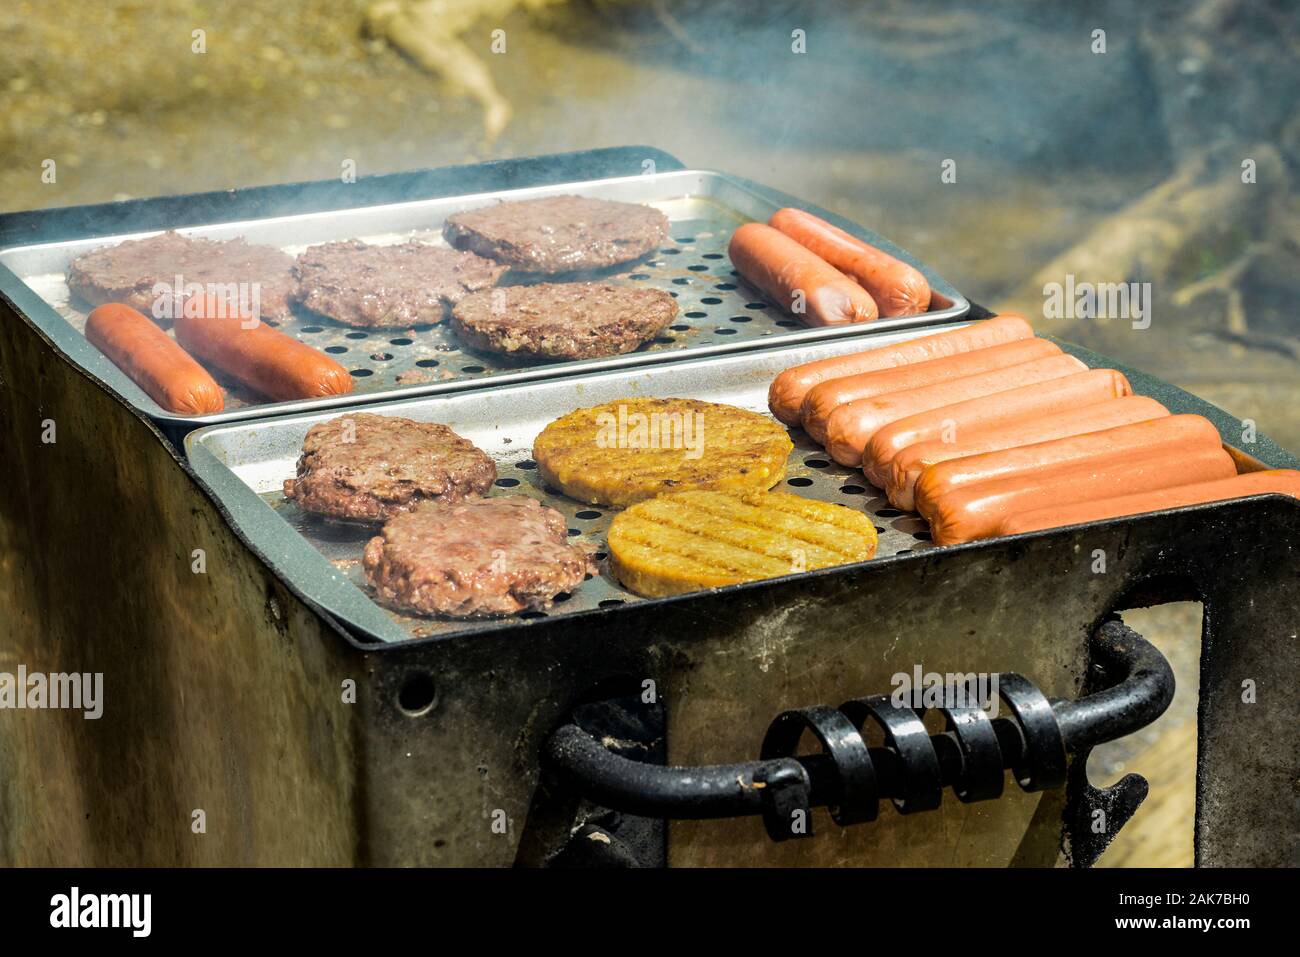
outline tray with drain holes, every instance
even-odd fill
[[[164,411],[83,337],[89,305],[71,295],[64,275],[70,262],[93,249],[151,235],[157,231],[12,247],[0,251],[0,279],[23,284],[32,294],[24,311],[75,361],[107,383],[173,435],[210,424],[352,406],[367,401],[436,394],[769,347],[775,344],[825,340],[952,321],[968,312],[968,301],[934,272],[876,234],[781,193],[720,172],[681,170],[657,173],[189,227],[176,223],[181,234],[210,239],[242,238],[296,255],[314,244],[349,238],[384,245],[413,240],[445,245],[440,228],[449,214],[498,202],[567,194],[650,204],[670,219],[670,236],[660,248],[628,264],[597,272],[531,278],[508,272],[502,284],[540,281],[598,281],[657,288],[669,292],[679,304],[677,318],[661,335],[630,354],[588,360],[526,363],[463,347],[446,323],[397,329],[357,329],[295,307],[295,316],[277,327],[334,358],[353,375],[354,391],[346,395],[268,403],[211,369],[226,391],[226,408],[219,413],[188,416]],[[923,315],[848,326],[808,328],[765,299],[734,272],[726,251],[732,231],[746,221],[767,219],[778,207],[800,204],[919,268],[936,294],[931,310]]]
[[[307,429],[347,410],[205,427],[186,436],[185,450],[192,467],[226,507],[232,519],[257,549],[311,600],[364,635],[388,642],[526,625],[545,618],[647,601],[622,588],[609,572],[605,536],[616,509],[583,504],[545,486],[531,457],[533,440],[548,423],[572,410],[626,397],[692,398],[767,413],[767,389],[774,375],[794,364],[889,344],[921,333],[907,332],[732,355],[516,385],[483,393],[424,397],[351,409],[445,424],[493,457],[499,473],[492,495],[526,494],[561,512],[571,537],[596,552],[600,571],[545,611],[485,620],[448,620],[410,616],[386,609],[373,601],[359,562],[363,548],[379,527],[335,522],[307,514],[282,496],[283,481],[292,477]],[[898,511],[858,471],[838,466],[800,429],[791,429],[794,445],[784,478],[773,488],[863,511],[872,517],[880,539],[875,559],[932,549],[926,523],[915,514]]]

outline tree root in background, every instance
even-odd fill
[[[1294,301],[1300,286],[1300,207],[1291,196],[1290,178],[1300,172],[1293,159],[1300,144],[1300,123],[1294,71],[1277,69],[1277,53],[1300,42],[1300,29],[1291,0],[1200,0],[1173,15],[1154,4],[1139,35],[1142,62],[1157,94],[1159,126],[1178,164],[1171,176],[1134,202],[1098,223],[1087,235],[1015,288],[1007,303],[1031,316],[1042,316],[1043,286],[1073,274],[1076,282],[1151,282],[1154,301],[1152,320],[1165,334],[1141,335],[1128,322],[1087,319],[1042,323],[1047,331],[1170,373],[1205,364],[1187,351],[1222,344],[1300,359]],[[1242,163],[1254,160],[1254,182],[1243,182]]]
[[[1208,258],[1232,258],[1265,228],[1271,201],[1286,191],[1286,171],[1277,151],[1264,143],[1240,152],[1256,161],[1257,183],[1242,183],[1240,167],[1231,157],[1199,155],[1180,166],[1169,178],[1092,228],[1080,241],[1035,272],[1010,298],[1011,303],[1033,309],[1032,303],[1041,303],[1044,283],[1062,281],[1068,272],[1080,280],[1117,282],[1150,281],[1164,287],[1176,285],[1204,268]]]
[[[507,15],[520,8],[536,10],[563,0],[383,0],[367,9],[365,31],[370,36],[384,39],[424,69],[436,75],[456,93],[467,95],[480,104],[484,112],[483,124],[485,140],[490,145],[503,132],[513,115],[513,108],[497,88],[486,58],[491,55],[492,35]],[[465,39],[473,27],[481,33],[472,44]],[[508,50],[509,37],[504,38]]]
[[[439,77],[455,95],[467,95],[482,107],[485,144],[489,147],[502,133],[515,114],[511,103],[498,89],[490,67],[492,31],[502,28],[502,21],[517,9],[536,11],[566,2],[562,0],[381,0],[367,9],[363,31],[367,36],[386,41],[425,70]],[[695,55],[704,55],[705,51],[662,0],[651,0],[649,7],[656,21],[673,39]]]
[[[1042,318],[1046,285],[1065,284],[1069,275],[1078,283],[1151,283],[1154,323],[1179,325],[1182,337],[1203,333],[1249,344],[1252,340],[1251,308],[1268,306],[1255,298],[1263,250],[1277,246],[1281,232],[1294,227],[1286,212],[1285,198],[1289,192],[1287,169],[1278,151],[1269,144],[1257,143],[1243,148],[1223,147],[1197,155],[1181,165],[1172,176],[1129,205],[1099,222],[1079,241],[1041,268],[1004,299],[1006,308]],[[1163,354],[1169,347],[1168,336],[1138,336],[1129,321],[1113,318],[1039,319],[1044,331],[1106,351],[1129,355],[1143,351],[1143,338]],[[1255,183],[1243,183],[1241,161],[1248,158],[1255,162]]]

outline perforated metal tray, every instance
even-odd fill
[[[0,262],[40,298],[28,314],[66,353],[175,435],[208,424],[349,406],[372,400],[427,395],[717,354],[791,343],[858,336],[869,330],[864,326],[808,329],[771,304],[734,274],[725,249],[734,227],[752,219],[765,219],[780,206],[797,204],[817,212],[921,269],[936,293],[936,308],[922,316],[880,320],[869,325],[872,332],[952,321],[968,312],[968,302],[939,276],[878,235],[786,195],[721,173],[685,170],[288,216],[177,228],[184,234],[215,239],[242,237],[296,254],[312,244],[356,237],[372,243],[395,243],[414,238],[441,244],[440,227],[450,213],[495,202],[569,193],[654,205],[671,219],[671,237],[660,249],[625,267],[565,279],[600,279],[667,290],[677,299],[680,313],[669,331],[633,353],[604,359],[524,365],[462,348],[446,324],[393,330],[358,330],[303,311],[280,329],[329,354],[351,371],[356,386],[350,395],[267,404],[227,380],[227,408],[221,413],[187,417],[164,411],[83,338],[88,304],[71,299],[64,275],[70,261],[94,248],[153,234],[137,233],[8,248],[0,252]]]
[[[467,622],[412,617],[384,609],[370,599],[358,559],[374,528],[313,518],[282,498],[282,481],[293,476],[304,436],[312,425],[340,414],[342,410],[200,429],[185,437],[185,451],[193,468],[227,507],[239,528],[302,592],[332,614],[385,641],[526,625],[536,619],[645,601],[622,588],[609,573],[605,553],[607,527],[617,510],[578,503],[544,486],[531,459],[531,442],[550,421],[574,409],[628,396],[679,397],[726,403],[766,414],[767,386],[776,374],[791,365],[911,338],[919,331],[874,335],[869,342],[845,340],[719,357],[512,386],[483,393],[440,396],[366,406],[366,411],[446,424],[493,457],[500,473],[493,494],[528,494],[563,513],[572,537],[589,545],[600,557],[600,572],[546,612]],[[800,430],[794,428],[786,478],[775,488],[860,509],[872,516],[880,537],[877,558],[933,548],[923,519],[894,509],[857,471],[838,466]]]

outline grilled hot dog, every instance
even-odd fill
[[[934,542],[944,545],[991,537],[1009,516],[1042,508],[1061,506],[1228,478],[1235,474],[1234,462],[1223,448],[1201,446],[1195,449],[1166,449],[1137,456],[1110,457],[1077,464],[1069,464],[972,484],[948,493],[936,501],[926,501],[918,491],[917,508],[929,522]]]
[[[1031,384],[1044,382],[1086,370],[1085,364],[1073,356],[1061,354],[926,386],[855,401],[837,407],[827,419],[825,448],[839,464],[862,467],[866,446],[880,428],[913,414]]]
[[[1131,388],[1126,378],[1118,371],[1106,369],[1091,369],[1050,381],[1050,389],[1034,384],[912,415],[883,427],[872,438],[862,460],[864,472],[874,484],[884,487],[893,457],[904,448],[921,441],[970,435],[977,431],[1025,421],[1034,416],[1049,414],[1130,394]]]
[[[769,408],[777,419],[788,425],[800,425],[801,406],[808,391],[821,382],[836,378],[906,365],[971,351],[1013,341],[1031,338],[1034,333],[1028,322],[1020,316],[1007,314],[942,333],[912,339],[863,352],[823,359],[790,368],[779,374],[769,388]]]
[[[919,417],[896,423],[876,433],[864,457],[864,470],[870,476],[884,476],[884,487],[891,504],[906,511],[914,508],[914,486],[925,468],[945,461],[1107,429],[1170,415],[1165,407],[1150,397],[1129,395],[1050,414],[1028,414],[1005,425],[975,430],[971,437],[962,441],[946,442],[939,438],[910,443],[894,454],[894,443],[908,441],[918,432],[909,433],[905,424]],[[893,453],[892,461],[883,458]],[[1068,380],[1059,380],[1061,388]]]
[[[1198,415],[1182,414],[1162,418],[950,460],[928,467],[915,485],[915,500],[919,509],[963,487],[990,480],[1037,473],[1050,468],[1125,456],[1139,456],[1164,450],[1221,449],[1223,440],[1210,420]]]
[[[173,328],[179,342],[190,352],[261,395],[277,400],[318,397],[352,392],[353,381],[346,369],[322,353],[281,332],[237,312],[232,305],[228,308],[212,297],[206,297],[192,315],[187,303],[186,315],[176,320]]]
[[[836,408],[849,402],[897,391],[920,387],[1010,366],[1061,353],[1061,348],[1046,340],[1030,338],[942,358],[825,381],[810,389],[802,403],[801,422],[806,432],[819,443],[825,443],[827,421]]]
[[[138,311],[124,304],[111,303],[98,306],[89,315],[85,331],[86,338],[163,408],[180,414],[199,414],[223,411],[224,405],[222,390],[209,374],[156,324]]]
[[[795,241],[769,226],[759,223],[748,223],[735,230],[728,249],[731,260],[740,274],[782,307],[810,326],[818,326],[871,321],[878,317],[877,305],[865,289]]]
[[[1264,494],[1283,494],[1300,500],[1300,471],[1289,470],[1270,470],[1241,474],[1227,478],[1075,504],[1049,507],[1017,513],[1004,518],[998,526],[997,534],[1009,535],[1134,515],[1150,512]]]
[[[792,208],[782,208],[772,215],[769,224],[860,284],[875,300],[881,316],[887,317],[915,315],[926,312],[930,305],[931,291],[927,280],[917,269],[823,220],[807,212]]]

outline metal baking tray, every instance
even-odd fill
[[[336,617],[381,640],[390,642],[528,625],[542,619],[665,599],[642,599],[621,587],[608,570],[605,537],[616,509],[577,502],[544,485],[531,458],[531,443],[547,424],[574,409],[634,396],[691,398],[727,404],[766,414],[768,386],[777,373],[794,365],[957,328],[961,323],[729,355],[516,385],[474,394],[456,394],[360,406],[353,409],[445,424],[493,457],[499,473],[493,494],[527,494],[564,514],[571,537],[590,546],[599,560],[599,573],[548,610],[487,620],[459,621],[403,615],[372,602],[360,565],[361,550],[378,527],[327,520],[306,514],[282,497],[283,481],[293,477],[304,437],[311,426],[348,410],[206,427],[184,437],[185,452],[194,471],[228,509],[232,519],[257,549],[307,596]],[[788,429],[793,445],[784,480],[773,488],[862,510],[873,518],[880,544],[872,561],[921,553],[934,548],[926,521],[915,513],[898,510],[858,470],[839,466],[799,428]],[[1114,368],[1126,375],[1135,393],[1154,397],[1173,412],[1191,412],[1209,417],[1219,431],[1240,472],[1300,466],[1295,460],[1263,437],[1252,455],[1226,441],[1240,426],[1231,416],[1146,374],[1068,343],[1045,336],[1092,368]]]
[[[726,354],[783,343],[815,342],[863,335],[867,325],[808,329],[767,301],[734,273],[725,250],[734,227],[790,204],[810,209],[922,270],[936,294],[937,308],[923,315],[870,323],[871,332],[943,323],[967,314],[969,302],[937,274],[877,234],[776,191],[716,171],[681,170],[328,211],[191,226],[175,224],[182,234],[215,239],[242,237],[296,254],[312,244],[355,237],[373,243],[395,243],[413,238],[442,244],[441,223],[453,212],[497,202],[568,193],[654,205],[670,218],[671,236],[660,249],[625,267],[564,278],[599,279],[665,289],[679,301],[679,317],[662,336],[633,353],[599,360],[525,364],[463,349],[446,324],[389,330],[359,330],[302,311],[280,329],[330,354],[353,373],[355,389],[348,395],[267,404],[227,381],[227,408],[220,413],[184,417],[162,409],[83,338],[88,303],[71,300],[64,273],[71,260],[94,248],[155,234],[157,230],[0,249],[0,263],[35,294],[24,303],[26,314],[75,361],[115,389],[174,436],[204,425],[353,406],[372,400],[432,395],[701,356]],[[507,276],[504,282],[534,281]]]
[[[359,562],[364,545],[376,529],[309,516],[282,498],[282,481],[292,478],[305,434],[312,425],[340,414],[339,410],[246,423],[211,426],[190,433],[183,444],[193,469],[228,509],[234,522],[262,553],[310,598],[329,612],[387,642],[524,625],[534,620],[646,601],[622,588],[608,572],[604,537],[616,509],[581,504],[545,487],[530,458],[532,441],[548,423],[573,409],[631,396],[684,397],[729,404],[766,414],[768,385],[774,376],[791,365],[911,338],[920,332],[906,331],[872,337],[870,343],[851,339],[642,367],[631,372],[609,371],[588,377],[555,379],[471,394],[464,393],[364,406],[366,411],[446,424],[494,458],[499,474],[493,494],[527,494],[563,513],[572,537],[591,546],[600,560],[600,572],[546,612],[477,621],[456,621],[407,616],[383,608],[370,599]],[[791,429],[794,446],[780,490],[861,509],[872,516],[879,535],[878,558],[931,549],[926,523],[915,514],[899,512],[858,471],[836,465],[801,429]]]

